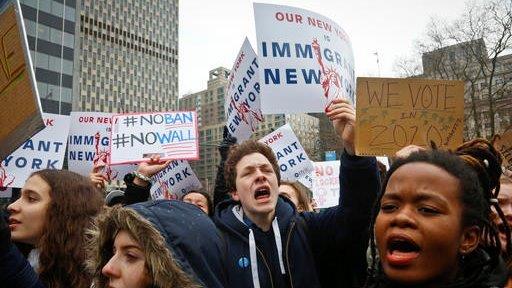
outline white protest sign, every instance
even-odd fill
[[[338,205],[339,199],[340,188],[339,175],[340,165],[340,161],[325,161],[323,162],[314,162],[315,170],[313,174],[313,183],[312,187],[313,197],[316,201],[318,208],[325,208],[332,207]]]
[[[261,109],[264,114],[313,112],[322,112],[333,99],[344,98],[354,104],[355,85],[354,58],[349,37],[341,27],[330,19],[310,11],[293,7],[268,4],[254,3],[259,70],[259,77],[261,89]]]
[[[377,161],[379,161],[380,162],[386,166],[386,171],[388,171],[390,167],[389,161],[388,157],[381,156],[377,156],[379,157],[376,157]]]
[[[166,168],[154,176],[152,178],[152,185],[150,190],[151,198],[155,200],[158,199],[180,199],[186,193],[193,190],[198,190],[202,188],[202,186],[199,180],[186,160],[174,160]]]
[[[225,99],[225,108],[227,121],[226,125],[231,135],[237,138],[238,142],[249,139],[253,132],[256,131],[258,124],[263,121],[263,116],[260,107],[260,98],[259,94],[260,88],[258,80],[258,68],[257,57],[248,39],[246,38],[238,54],[230,74],[226,90],[227,92]]]
[[[32,172],[44,169],[62,169],[65,153],[70,121],[70,116],[44,113],[43,117],[46,127],[24,143],[15,151],[4,159],[1,164],[4,170],[1,174],[3,174],[3,187],[12,187],[21,188],[26,180]]]
[[[289,124],[285,124],[273,132],[260,139],[259,141],[269,146],[273,151],[276,156],[278,163],[282,180],[296,181],[308,174],[314,169],[312,162],[309,158]]]
[[[112,113],[93,112],[71,112],[71,120],[68,141],[68,169],[81,175],[88,176],[94,167],[99,165],[104,166],[102,173],[107,181],[118,180],[122,180],[125,175],[136,169],[133,165],[121,165],[111,166],[108,164],[109,158],[109,138],[110,134]]]
[[[197,119],[196,111],[176,111],[174,112],[167,112],[147,113],[114,115],[112,118],[112,127],[110,146],[110,163],[113,165],[117,164],[136,163],[149,159],[151,154],[159,154],[162,160],[177,159],[199,159],[199,153]]]

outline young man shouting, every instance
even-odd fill
[[[340,196],[338,206],[329,208],[319,213],[309,212],[297,213],[292,203],[279,195],[280,174],[277,161],[271,149],[264,144],[250,140],[235,147],[231,152],[225,164],[225,175],[227,187],[231,193],[232,199],[220,203],[217,207],[214,218],[216,225],[223,233],[227,243],[226,260],[228,287],[361,287],[366,275],[366,250],[369,237],[369,228],[372,205],[379,192],[379,184],[378,171],[375,158],[354,156],[355,109],[344,100],[335,100],[328,108],[326,114],[333,122],[336,131],[343,141],[345,151],[341,157],[340,180]]]

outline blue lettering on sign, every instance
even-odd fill
[[[91,151],[68,151],[69,159],[70,160],[75,160],[82,161],[84,160],[89,161],[93,161],[94,155],[95,153]]]
[[[302,77],[299,79],[304,80],[304,84],[320,84],[320,79],[321,71],[313,69],[306,69],[302,68],[304,69],[300,69]],[[271,84],[281,84],[281,74],[283,71],[277,68],[275,69],[264,69],[264,80],[265,84],[273,83]],[[299,84],[297,79],[298,75],[297,73],[297,69],[292,68],[288,69],[285,69],[284,74],[285,84]]]
[[[5,167],[10,167],[8,166],[12,164],[18,168],[22,168],[39,169],[37,170],[44,169],[58,169],[57,165],[59,162],[59,160],[52,160],[50,159],[45,162],[41,159],[38,158],[28,159],[22,156],[17,158],[12,161],[14,156],[10,155],[3,162]]]
[[[69,144],[78,145],[93,145],[94,141],[94,136],[89,136],[75,135],[71,135],[73,136],[69,136]],[[107,143],[108,143],[108,137],[107,139]],[[103,144],[103,139],[102,142]],[[109,144],[105,144],[107,145]]]

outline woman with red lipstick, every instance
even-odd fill
[[[10,214],[9,225],[12,241],[29,245],[33,247],[27,259],[38,274],[40,280],[46,287],[90,287],[93,277],[84,272],[85,250],[84,235],[94,216],[100,211],[103,205],[103,198],[100,191],[96,189],[88,179],[73,172],[60,170],[42,170],[34,173],[29,177],[21,191],[21,195],[19,199],[7,207]],[[7,268],[1,267],[2,272]]]
[[[442,151],[416,152],[404,159],[397,160],[391,168],[384,183],[384,193],[377,202],[374,220],[371,227],[378,247],[372,247],[373,263],[367,287],[504,287],[508,275],[500,256],[500,242],[496,228],[490,220],[491,206],[495,202],[492,192],[495,175],[499,175],[499,157],[488,152],[490,148],[472,144],[457,150],[458,156]],[[380,262],[376,263],[376,250],[378,250]]]

